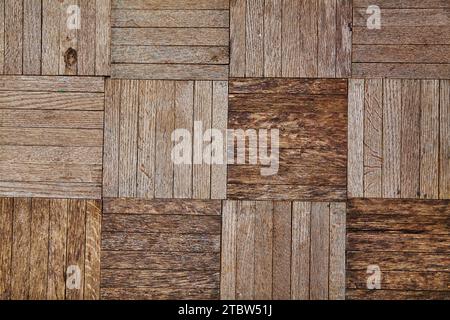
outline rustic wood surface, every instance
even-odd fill
[[[1,245],[0,294],[1,299],[28,300],[100,299],[99,287],[100,257],[100,219],[102,207],[100,201],[96,200],[53,199],[9,198],[0,198],[1,229],[2,239]],[[79,275],[80,281],[79,287],[68,286],[66,281],[70,275],[68,266],[76,266],[81,271]]]
[[[105,199],[102,227],[101,293],[102,299],[118,299],[122,300],[137,299],[215,299],[219,298],[220,272],[221,201],[175,200],[153,200]]]
[[[222,253],[221,298],[225,300],[259,299],[292,300],[326,299],[345,299],[345,203],[322,203],[254,201],[229,201],[223,202]]]
[[[450,240],[450,203],[446,200],[406,200],[357,199],[349,201],[347,216],[346,275],[347,299],[448,299],[450,290],[449,267],[448,257]],[[367,290],[368,268],[371,264],[379,267],[381,272],[381,287],[377,290]]]

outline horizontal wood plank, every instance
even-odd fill
[[[112,67],[112,78],[139,79],[175,80],[228,80],[228,67],[225,65],[194,65],[172,64],[163,65],[159,64],[114,64]]]
[[[121,0],[112,0],[112,9],[149,9],[158,10],[167,9],[165,10],[174,9],[184,9],[188,10],[199,9],[229,9],[229,0],[198,0],[187,2],[184,0],[129,0],[125,1]]]
[[[0,91],[37,91],[60,92],[104,92],[104,79],[100,77],[65,77],[57,76],[59,77],[41,76],[0,76]]]

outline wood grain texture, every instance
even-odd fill
[[[230,2],[230,72],[232,77],[301,77],[305,78],[320,77],[340,78],[350,75],[351,55],[351,33],[350,29],[352,13],[351,1],[344,1],[326,0],[315,2],[286,0],[282,1],[237,0]]]
[[[350,105],[353,111],[350,112],[349,135],[349,194],[350,198],[361,197],[370,198],[445,199],[449,197],[440,194],[440,181],[448,181],[445,177],[445,157],[441,161],[439,153],[441,143],[448,140],[439,133],[442,128],[442,121],[439,117],[441,105],[445,108],[445,92],[441,92],[442,86],[446,82],[435,80],[425,80],[357,79],[351,81],[350,96]]]
[[[235,130],[229,140],[229,150],[234,151],[229,157],[228,180],[228,199],[291,200],[299,199],[310,200],[321,200],[325,197],[336,200],[339,194],[345,193],[347,181],[345,174],[345,167],[339,159],[346,158],[347,148],[347,103],[343,95],[347,90],[347,82],[342,80],[256,79],[233,79],[230,84],[228,128]],[[243,139],[254,140],[259,144],[259,160],[256,156],[256,145],[251,145]],[[274,161],[278,162],[269,175],[263,171],[270,165],[274,166]],[[325,163],[324,167],[315,162],[320,158]],[[267,137],[261,137],[262,130],[268,130]],[[278,143],[274,134],[275,129],[279,130]],[[265,143],[269,147],[267,151],[261,151]],[[305,156],[314,153],[319,157]],[[303,159],[298,154],[305,154]]]
[[[104,109],[104,79],[88,77],[70,77],[12,76],[1,78],[0,101],[0,137],[0,148],[4,154],[0,160],[0,170],[2,174],[2,190],[0,194],[6,196],[36,196],[64,198],[70,197],[75,198],[89,197],[100,198],[100,187],[101,183]]]
[[[294,300],[325,299],[345,299],[345,203],[325,203],[265,201],[246,201],[226,201],[223,208],[224,220],[222,227],[222,267],[221,296],[223,300],[244,299]]]
[[[420,5],[414,1],[397,3],[391,2],[376,4],[381,6],[383,11],[382,28],[369,30],[366,25],[369,16],[366,12],[368,6],[363,6],[363,2],[354,4],[353,17],[353,23],[354,27],[353,38],[352,70],[353,76],[366,78],[375,77],[382,77],[416,79],[446,79],[449,67],[449,56],[445,46],[449,44],[448,31],[450,21],[448,11],[442,3],[436,2],[425,3]]]
[[[347,244],[346,283],[348,299],[397,299],[401,298],[410,299],[439,299],[441,293],[444,298],[448,293],[448,268],[449,218],[449,204],[447,200],[405,200],[359,199],[350,201],[348,205],[347,222]],[[381,271],[381,289],[373,290],[367,290],[368,265],[377,265]],[[399,297],[395,298],[390,294],[386,294],[386,290],[397,291]]]
[[[144,299],[164,299],[168,297],[179,299],[190,296],[190,290],[194,290],[193,298],[206,299],[217,299],[219,295],[220,271],[221,201],[171,200],[106,199],[102,224],[102,240],[101,279],[100,294],[102,298],[111,299],[117,298],[117,293],[122,292],[121,299],[132,299],[138,296]],[[130,288],[130,292],[124,295],[124,288]]]

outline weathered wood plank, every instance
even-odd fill
[[[246,30],[245,26],[246,20],[246,0],[230,0],[230,75],[233,77],[244,77],[246,69]]]
[[[175,121],[174,128],[177,130],[182,129],[189,133],[192,138],[193,130],[194,104],[194,82],[191,81],[175,82]],[[175,198],[192,198],[193,183],[192,164],[190,163],[174,163],[174,177],[173,190]],[[181,152],[177,153],[177,156],[184,156],[189,159],[192,159],[192,147],[187,154]],[[184,142],[184,138],[178,137],[176,138],[180,140],[174,141],[176,144]]]
[[[420,128],[421,132],[420,139],[421,148],[420,155],[420,198],[427,199],[431,198],[434,199],[439,199],[439,170],[435,169],[439,167],[439,81],[421,81],[421,121]]]
[[[446,201],[434,200],[427,200],[429,201],[411,199],[405,200],[392,200],[388,201],[381,199],[353,199],[348,202],[348,210],[356,215],[365,214],[369,215],[378,214],[384,214],[396,216],[408,215],[423,216],[427,216],[431,215],[442,216],[450,215],[450,209]]]
[[[78,75],[96,75],[95,68],[96,58],[96,54],[95,50],[96,46],[96,1],[82,0],[78,0],[78,4],[81,12],[81,28],[77,30],[78,48]],[[98,57],[98,59],[102,59],[104,57]]]
[[[29,275],[30,277],[29,299],[34,300],[47,300],[48,266],[49,240],[50,203],[50,200],[46,199],[33,199],[31,206],[31,234],[30,263]]]
[[[401,194],[400,175],[401,152],[402,108],[402,82],[399,80],[393,80],[387,79],[383,81],[383,151],[382,184],[383,189],[382,194],[383,197],[392,198],[399,198]]]
[[[11,299],[16,300],[25,300],[29,298],[30,282],[30,273],[29,275],[30,261],[31,235],[31,199],[21,198],[14,199],[13,230],[12,255],[11,266]]]
[[[246,33],[246,71],[245,73],[247,77],[262,77],[264,73],[264,0],[246,0],[247,4],[246,11],[246,19],[245,23]]]
[[[229,27],[229,14],[228,10],[113,10],[112,12],[111,21],[112,27],[130,27],[175,28],[225,28]]]
[[[317,6],[317,12],[318,20],[317,24],[318,28],[317,34],[318,50],[317,48],[318,59],[317,63],[318,63],[317,71],[318,77],[328,78],[334,78],[336,74],[336,23],[337,19],[336,12],[336,0],[319,0]]]
[[[383,27],[389,28],[394,26],[401,27],[439,26],[447,26],[450,21],[450,12],[445,9],[434,9],[425,5],[420,9],[407,9],[403,8],[399,9],[395,9],[383,8]],[[366,26],[368,16],[366,12],[367,8],[355,8],[354,13],[354,26]]]
[[[237,247],[236,256],[236,300],[250,300],[254,298],[254,288],[255,271],[254,258],[255,254],[254,250],[255,228],[256,203],[253,201],[244,201],[238,204],[238,210],[236,232],[236,243]]]
[[[364,148],[363,152],[364,156],[364,196],[369,198],[373,197],[377,198],[381,197],[382,191],[382,157],[383,151],[382,147],[383,121],[383,81],[380,79],[369,79],[365,81],[365,90],[364,122],[364,129],[363,134]]]
[[[264,6],[264,77],[281,77],[282,73],[282,0],[275,0],[271,1],[265,1]]]
[[[369,77],[373,78],[388,77],[394,78],[417,79],[446,79],[450,71],[450,64],[414,64],[404,63],[400,64],[398,63],[354,63],[352,66],[353,76],[360,77]]]
[[[212,129],[218,130],[222,133],[222,137],[226,137],[228,125],[228,82],[222,81],[224,82],[213,82],[213,91],[212,114]],[[225,199],[227,191],[227,165],[228,161],[227,156],[227,146],[226,141],[223,141],[222,158],[213,151],[212,150],[211,173],[211,199]]]
[[[156,83],[153,81],[139,81],[139,109],[137,147],[137,189],[136,193],[137,197],[146,198],[154,198],[155,192],[155,175],[156,131],[156,105],[152,98],[153,95],[156,91]]]
[[[394,43],[398,45],[422,45],[426,44],[431,45],[446,45],[450,44],[450,26],[443,27],[441,26],[429,27],[425,26],[415,27],[394,27],[384,28],[380,30],[369,30],[366,26],[362,27],[356,27],[353,28],[353,44],[356,45],[370,44],[375,45],[388,45]]]
[[[96,62],[95,69],[96,75],[102,75],[106,76],[111,74],[111,69],[110,65],[111,55],[110,56],[111,48],[111,30],[110,26],[111,24],[110,20],[111,12],[111,0],[96,0],[96,45],[95,50]]]
[[[84,183],[38,182],[8,182],[2,181],[0,184],[0,193],[2,196],[13,197],[42,197],[46,198],[50,197],[55,198],[74,198],[97,199],[101,198],[101,193],[102,187],[100,183]]]
[[[416,300],[449,300],[448,292],[444,291],[424,291],[412,290],[408,291],[394,290],[369,290],[351,289],[347,290],[346,297],[349,300]]]
[[[327,300],[329,297],[329,275],[330,231],[330,203],[312,203],[311,208],[311,246],[310,269],[310,298],[313,300]]]
[[[38,91],[57,92],[89,92],[93,93],[97,92],[99,93],[104,92],[104,79],[99,77],[70,77],[60,76],[56,77],[46,76],[0,76],[0,91],[25,91],[34,92]]]
[[[41,75],[41,57],[42,53],[41,49],[42,19],[42,2],[33,0],[23,0],[23,5],[23,74],[32,75]]]
[[[349,84],[349,101],[348,124],[348,188],[348,193],[349,197],[363,197],[364,193],[364,122],[364,110],[365,84],[364,80],[351,80]]]
[[[149,64],[206,64],[228,64],[229,60],[229,51],[228,47],[214,46],[215,47],[203,46],[112,46],[112,59],[113,63],[130,63]]]
[[[189,65],[179,64],[114,64],[112,67],[112,78],[137,79],[148,79],[171,80],[228,80],[228,66],[224,65],[205,65],[201,64],[199,65],[193,64]]]
[[[23,0],[5,0],[5,21],[4,25],[5,29],[5,46],[4,69],[4,74],[13,75],[20,75],[23,71],[23,66],[22,62],[23,56]]]
[[[50,212],[49,243],[48,270],[47,298],[53,300],[65,300],[66,274],[66,258],[68,219],[68,200],[50,200]]]
[[[77,13],[72,6],[74,5],[78,5],[78,1],[68,0],[60,0],[60,16],[61,14],[59,29],[59,75],[77,75],[78,73],[79,40],[77,36],[77,29],[68,26],[70,15]]]
[[[255,211],[255,228],[254,251],[254,298],[257,300],[270,300],[273,296],[273,270],[273,202],[256,202]]]
[[[119,197],[119,155],[120,133],[120,104],[122,88],[121,87],[121,81],[107,79],[105,87],[105,104],[104,127],[104,149],[103,182],[103,196],[108,197]]]
[[[236,299],[236,267],[237,263],[236,259],[237,255],[237,217],[238,203],[234,201],[224,201],[222,214],[223,218],[222,229],[222,243],[221,250],[222,248],[221,261],[221,274],[220,297],[223,300],[232,300]]]
[[[291,251],[293,247],[292,238],[292,215],[291,204],[288,202],[273,202],[273,242],[272,246],[273,250],[272,281],[273,285],[272,292],[272,298],[276,300],[287,300],[291,298]]]
[[[219,289],[216,288],[208,289],[203,288],[199,289],[185,288],[181,289],[169,288],[162,290],[159,288],[150,288],[102,288],[101,293],[101,299],[104,300],[219,300]]]
[[[118,169],[119,175],[118,179],[119,187],[118,193],[120,197],[136,197],[137,177],[137,159],[138,133],[139,91],[139,85],[137,81],[133,80],[123,80],[121,84],[120,115],[119,149],[119,156]]]
[[[420,81],[408,80],[404,80],[402,83],[402,118],[401,155],[400,162],[401,172],[400,176],[401,188],[401,198],[415,198],[420,196],[420,110]]]
[[[302,56],[301,51],[301,36],[299,31],[300,29],[300,13],[302,2],[294,0],[284,0],[282,6],[282,31],[283,35],[282,46],[282,77],[296,77],[301,76],[301,65],[304,61],[300,60]],[[302,23],[303,19],[301,19]]]
[[[299,55],[300,71],[300,76],[305,77],[318,77],[318,40],[319,33],[318,26],[319,6],[317,1],[301,1],[300,4],[299,28],[300,26],[300,43],[298,44],[300,51],[296,51]],[[298,30],[294,31],[298,33]]]
[[[352,14],[352,0],[337,0],[336,5],[336,77],[341,77],[343,78],[351,76],[352,48],[352,32],[351,27],[353,15]]]
[[[391,8],[449,8],[450,4],[445,0],[378,0],[378,5],[381,7],[386,9]],[[369,0],[354,0],[354,7],[367,7],[374,3]]]
[[[155,200],[133,199],[108,198],[104,200],[104,207],[103,209],[105,214],[113,213],[128,214],[149,214],[168,215],[172,214],[195,215],[221,215],[221,205],[220,201],[188,200]]]
[[[346,203],[331,203],[330,208],[330,256],[329,279],[329,299],[334,300],[345,300],[346,274],[345,246],[346,242]]]
[[[450,122],[450,81],[441,81],[440,86],[440,182],[439,191],[441,199],[450,199],[450,128],[449,130]]]
[[[42,75],[59,75],[60,43],[60,34],[59,32],[61,16],[61,3],[50,0],[42,0],[42,65],[41,67]]]
[[[220,235],[185,234],[166,234],[162,233],[156,234],[129,233],[107,232],[102,232],[102,250],[125,251],[133,251],[144,250],[148,252],[220,252]]]
[[[173,144],[171,136],[175,128],[175,103],[174,99],[175,95],[175,86],[174,82],[164,81],[158,81],[156,84],[156,93],[155,97],[156,111],[156,150],[157,150],[155,162],[155,198],[173,198],[173,183],[174,175],[173,162],[171,156]]]
[[[84,268],[85,272],[84,277],[84,300],[100,300],[100,262],[101,254],[100,256],[101,242],[101,214],[102,206],[101,201],[86,201],[86,229],[85,258],[85,264]]]
[[[4,66],[5,60],[4,62],[5,54],[5,4],[5,0],[0,0],[0,75],[4,75]]]
[[[13,232],[14,203],[13,198],[0,198],[0,240],[1,238],[0,247],[0,299],[7,300],[11,298],[11,287],[12,269],[11,271],[12,263]]]
[[[229,0],[198,0],[187,3],[185,0],[129,0],[125,1],[119,0],[112,0],[112,7],[115,9],[132,9],[165,10],[198,10],[215,9],[213,10],[228,9],[229,7]]]
[[[310,288],[311,252],[311,211],[312,207],[311,203],[301,202],[294,202],[292,212],[292,255],[291,298],[294,300],[308,300],[310,297]]]
[[[449,45],[429,46],[431,45],[400,45],[391,44],[387,45],[357,45],[353,46],[353,62],[358,63],[402,63],[406,62],[419,64],[420,63],[433,64],[446,63],[450,63]]]

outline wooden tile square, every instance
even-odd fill
[[[311,1],[289,0],[231,0],[230,5],[230,77],[265,77],[340,78],[350,76],[351,68],[351,34],[352,0],[325,0]]]
[[[204,80],[228,80],[229,46],[229,0],[207,0],[185,1],[181,0],[167,1],[114,1],[111,20],[112,24],[112,78],[129,79]]]
[[[382,77],[420,79],[448,79],[450,72],[450,1],[430,1],[421,3],[414,1],[381,1],[377,3],[365,0],[354,0],[353,6],[352,73],[353,77],[375,78]],[[379,15],[374,11],[368,14],[367,10],[370,5],[379,5]],[[371,21],[378,16],[379,28],[372,27]]]
[[[0,198],[0,300],[97,300],[100,296],[100,254],[101,202],[97,200],[63,199]]]
[[[247,156],[245,164],[238,164],[237,156],[240,152],[236,150],[233,160],[230,155],[228,161],[235,162],[228,167],[228,199],[265,200],[308,200],[328,201],[346,199],[347,123],[347,80],[319,79],[260,79],[248,78],[230,80],[229,113],[228,129],[237,130],[252,130],[279,129],[279,157],[274,154],[279,166],[273,175],[263,175],[261,169],[269,166],[262,163],[263,158],[259,157],[257,164],[251,164],[248,156],[255,147],[249,145],[247,138],[246,151]],[[269,138],[267,156],[270,156],[271,142]],[[263,145],[259,142],[259,152]]]
[[[444,200],[407,200],[355,199],[349,201],[347,218],[346,277],[347,299],[367,300],[371,299],[380,300],[447,300],[450,296],[450,224],[450,201]]]
[[[346,203],[246,201],[223,201],[222,247],[221,298],[227,300],[291,300],[343,300],[345,296],[345,223]]]
[[[348,169],[349,197],[427,199],[450,199],[450,80],[429,80],[351,79],[349,89],[349,158]]]
[[[14,197],[101,198],[103,136],[104,84],[103,78],[82,77],[52,77],[0,76],[0,196]]]
[[[62,0],[2,0],[0,4],[0,74],[11,75],[77,75],[90,76],[110,74],[110,22],[111,0],[82,0],[78,1]]]
[[[173,300],[192,299],[219,299],[220,268],[221,201],[177,200],[109,199],[105,199],[102,232],[101,287],[101,298],[116,300],[148,299],[153,300],[169,299]]]
[[[172,81],[150,80],[107,80],[107,96],[105,120],[105,146],[103,195],[107,197],[178,199],[226,199],[226,160],[221,164],[214,164],[204,161],[194,162],[198,143],[203,154],[203,133],[212,128],[222,131],[224,137],[227,124],[228,96],[228,81]],[[175,131],[181,129],[188,135],[187,148],[191,154],[186,163],[176,163],[172,156],[178,140],[174,140],[172,136]],[[199,121],[204,131],[200,132],[200,141],[196,140],[194,127]],[[222,152],[226,156],[225,145]]]

